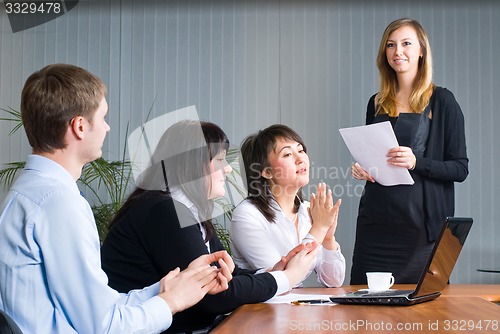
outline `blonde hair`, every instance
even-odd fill
[[[431,50],[427,35],[420,23],[414,20],[407,18],[402,18],[394,21],[388,25],[383,34],[380,44],[377,59],[377,64],[380,75],[380,90],[377,96],[376,102],[377,108],[376,114],[387,114],[390,116],[397,116],[396,99],[398,84],[396,73],[388,63],[386,53],[387,42],[390,35],[398,29],[404,26],[410,26],[414,28],[421,48],[422,56],[419,60],[417,74],[413,84],[413,88],[408,101],[413,112],[418,113],[422,113],[428,104],[432,94],[434,86],[432,79],[432,57]]]

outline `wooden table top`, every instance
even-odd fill
[[[216,334],[225,333],[273,333],[309,333],[324,332],[347,333],[489,333],[500,333],[500,306],[490,301],[500,301],[500,285],[449,285],[442,291],[442,296],[432,301],[411,306],[339,305],[304,305],[270,304],[264,303],[244,305],[236,310],[210,333]],[[314,288],[294,289],[292,293],[337,295],[357,290],[365,286],[344,286],[340,288]],[[403,289],[412,289],[413,285],[395,285],[394,288]]]

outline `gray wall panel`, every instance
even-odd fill
[[[452,277],[452,282],[473,283],[500,283],[500,275],[478,273],[477,268],[500,268],[498,259],[500,230],[495,220],[500,213],[495,201],[500,191],[500,185],[495,175],[500,162],[496,132],[500,127],[500,117],[497,111],[500,87],[500,69],[495,56],[500,53],[500,2],[491,0],[465,1],[278,1],[171,1],[105,0],[100,1],[82,1],[71,11],[53,21],[18,33],[12,33],[7,15],[0,6],[0,108],[18,108],[22,85],[29,74],[49,63],[68,62],[84,67],[100,76],[108,84],[109,122],[112,128],[103,150],[106,158],[119,159],[125,141],[127,124],[132,129],[142,124],[151,108],[153,117],[190,105],[196,105],[201,118],[220,124],[236,146],[245,136],[272,123],[280,122],[294,127],[305,139],[313,165],[311,184],[326,179],[333,190],[343,201],[337,235],[350,269],[357,209],[362,183],[351,178],[349,169],[352,159],[338,133],[338,128],[363,124],[368,98],[378,90],[378,74],[375,59],[383,29],[391,21],[404,15],[420,20],[428,32],[434,57],[435,82],[450,89],[454,93],[464,112],[470,161],[470,177],[456,188],[456,215],[472,216],[476,222]],[[0,164],[24,159],[30,149],[23,133],[8,136],[12,125],[0,121]]]

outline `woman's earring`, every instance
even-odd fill
[[[268,179],[268,180],[272,179],[272,175],[270,171],[268,171],[270,170],[266,168],[262,174],[264,178]]]

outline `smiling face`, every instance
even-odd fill
[[[277,138],[275,148],[269,154],[269,166],[263,172],[263,176],[269,180],[272,192],[278,191],[282,194],[286,191],[286,195],[295,196],[298,190],[309,183],[309,158],[302,145],[295,141],[282,138]]]
[[[408,24],[399,28],[389,35],[386,45],[386,55],[388,63],[398,76],[402,74],[407,74],[413,77],[415,77],[418,71],[419,60],[422,55],[421,49],[417,34],[414,28]]]

